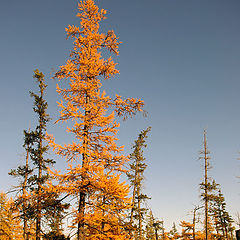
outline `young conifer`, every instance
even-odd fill
[[[31,159],[35,168],[35,173],[30,177],[29,181],[33,190],[31,194],[34,196],[36,203],[35,215],[36,221],[36,240],[40,240],[41,236],[41,224],[43,204],[43,191],[42,189],[44,184],[49,176],[46,171],[48,166],[55,163],[50,159],[46,159],[44,156],[49,148],[48,145],[44,144],[44,141],[46,133],[46,127],[49,120],[49,116],[46,111],[48,105],[44,97],[45,90],[47,86],[45,83],[44,75],[38,69],[34,71],[34,77],[37,81],[39,89],[39,95],[33,92],[29,92],[34,99],[34,106],[33,111],[37,114],[38,118],[38,124],[35,130],[30,132],[29,136],[33,141],[32,146],[30,149],[30,153]]]
[[[31,189],[30,196],[30,200],[32,198],[33,216],[36,221],[36,240],[40,240],[42,235],[42,222],[43,218],[44,218],[51,222],[50,226],[53,232],[54,231],[61,228],[61,219],[63,218],[64,210],[68,208],[68,204],[62,204],[59,198],[59,193],[49,191],[49,189],[46,189],[46,182],[51,180],[50,176],[48,172],[48,168],[53,165],[55,161],[46,157],[47,152],[49,148],[48,144],[45,142],[46,138],[47,123],[50,121],[49,115],[47,113],[47,109],[48,105],[46,100],[44,98],[46,87],[44,76],[38,69],[34,71],[34,77],[37,81],[39,89],[39,94],[34,93],[30,91],[30,95],[34,98],[34,104],[33,111],[37,114],[38,118],[38,123],[35,130],[27,133],[28,138],[32,140],[30,151],[30,156],[34,167],[34,171],[28,181]]]
[[[78,8],[79,12],[76,16],[80,18],[80,27],[74,26],[68,26],[66,35],[74,40],[74,45],[69,58],[65,65],[61,66],[55,77],[61,82],[68,83],[68,88],[57,86],[57,92],[62,96],[63,100],[59,103],[60,115],[58,122],[64,122],[69,120],[74,124],[69,124],[67,131],[71,133],[75,136],[75,141],[69,144],[60,145],[56,144],[54,138],[49,137],[49,142],[58,155],[63,156],[68,163],[68,167],[65,173],[59,173],[53,172],[53,174],[59,182],[58,186],[52,186],[52,190],[64,192],[78,199],[74,211],[74,222],[77,226],[77,240],[94,239],[127,239],[122,223],[124,216],[124,211],[129,206],[128,191],[128,186],[120,182],[120,175],[123,170],[123,165],[128,159],[121,152],[124,147],[118,147],[116,143],[119,124],[116,120],[116,116],[122,116],[125,118],[133,115],[142,109],[143,101],[132,98],[123,100],[121,96],[117,95],[113,98],[106,95],[106,92],[101,89],[103,80],[108,79],[118,73],[116,65],[111,57],[104,59],[100,51],[105,49],[117,55],[119,43],[116,36],[112,30],[105,34],[99,32],[99,24],[105,18],[106,10],[101,10],[95,5],[93,0],[79,1]]]
[[[214,194],[212,194],[212,198],[210,200],[210,214],[215,224],[215,228],[218,237],[220,236],[223,238],[227,239],[227,240],[232,238],[234,228],[232,224],[234,222],[232,218],[226,209],[226,204],[225,199],[222,193],[219,184]]]

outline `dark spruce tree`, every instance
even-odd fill
[[[47,152],[49,147],[44,142],[46,134],[46,130],[47,124],[50,119],[47,113],[47,109],[48,105],[44,97],[45,90],[47,86],[45,83],[44,74],[37,69],[36,69],[33,76],[36,80],[39,88],[39,93],[30,92],[30,96],[34,98],[34,105],[33,110],[37,115],[38,119],[38,123],[35,130],[28,133],[29,138],[32,139],[31,147],[29,150],[30,155],[34,168],[34,172],[28,180],[31,188],[33,198],[35,203],[34,206],[34,215],[36,222],[36,240],[40,240],[41,236],[41,226],[42,212],[44,208],[44,203],[47,198],[45,193],[43,189],[43,185],[49,177],[47,171],[47,167],[56,163],[50,159],[44,157]]]
[[[143,202],[150,198],[145,194],[143,194],[143,188],[144,172],[147,166],[145,162],[145,158],[143,156],[143,148],[147,147],[146,142],[147,134],[151,129],[150,127],[141,132],[138,137],[133,147],[133,151],[130,156],[130,170],[128,174],[128,178],[132,187],[132,206],[130,216],[130,224],[133,228],[132,235],[134,234],[134,238],[138,240],[143,240],[143,221],[144,215],[147,210],[143,206]]]
[[[17,196],[14,202],[14,207],[18,209],[20,213],[20,218],[22,219],[23,223],[23,238],[27,240],[28,240],[31,233],[31,226],[30,228],[31,223],[30,219],[32,219],[31,212],[31,205],[29,200],[27,197],[27,195],[29,191],[29,186],[28,181],[29,177],[33,171],[33,170],[29,165],[29,155],[30,149],[33,143],[33,139],[32,139],[30,134],[29,133],[30,129],[29,131],[24,130],[24,142],[23,146],[25,150],[26,153],[25,158],[25,164],[23,165],[18,166],[16,169],[12,169],[8,174],[19,179],[19,185],[15,187],[14,186],[13,192],[17,192]]]
[[[226,204],[225,199],[221,191],[220,186],[221,185],[217,185],[216,191],[215,191],[210,200],[210,214],[212,218],[215,225],[215,228],[217,235],[218,238],[228,239],[232,239],[233,237],[233,233],[234,229],[233,222],[234,222],[232,218],[226,209]]]
[[[62,204],[58,194],[46,190],[46,181],[51,180],[47,168],[56,162],[51,159],[46,158],[46,155],[49,148],[45,141],[47,124],[50,120],[47,110],[48,105],[44,97],[45,92],[47,85],[46,86],[43,73],[36,69],[33,76],[36,80],[38,85],[39,91],[38,93],[30,92],[30,96],[34,98],[34,104],[33,109],[37,116],[37,125],[35,130],[24,131],[24,146],[26,153],[26,161],[24,166],[19,166],[17,169],[11,170],[10,175],[20,178],[20,184],[15,190],[19,190],[15,202],[17,207],[21,210],[21,216],[23,220],[24,239],[29,239],[30,235],[34,234],[36,240],[41,240],[42,231],[42,220],[45,219],[52,232],[60,234],[61,232],[61,223],[64,216],[64,210],[68,208],[68,204]],[[29,229],[28,222],[35,221],[34,233]]]

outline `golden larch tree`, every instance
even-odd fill
[[[23,235],[23,228],[21,225],[20,216],[20,212],[15,209],[12,208],[13,204],[13,199],[6,197],[8,196],[4,193],[0,193],[0,239],[3,240],[24,240]]]
[[[122,153],[124,147],[118,147],[116,143],[119,124],[116,120],[116,116],[121,116],[124,118],[131,116],[142,110],[143,105],[143,101],[138,99],[130,98],[123,100],[121,96],[117,95],[113,97],[107,96],[105,91],[101,90],[102,85],[102,81],[110,78],[120,72],[115,68],[116,64],[111,57],[104,59],[100,50],[107,50],[114,54],[118,55],[118,49],[119,43],[117,38],[113,31],[109,31],[105,34],[99,32],[99,24],[105,17],[106,11],[97,7],[93,0],[87,0],[78,2],[78,8],[79,12],[76,16],[80,18],[80,27],[74,26],[69,26],[66,28],[67,36],[72,38],[74,46],[69,58],[65,65],[61,66],[59,71],[54,76],[61,82],[67,82],[68,86],[64,88],[57,84],[57,92],[63,97],[59,103],[60,115],[58,122],[72,121],[66,131],[74,134],[76,141],[68,144],[60,145],[56,143],[53,136],[49,136],[49,142],[57,154],[64,157],[68,163],[68,167],[64,173],[51,172],[59,182],[58,186],[51,186],[53,191],[60,191],[70,195],[77,199],[77,206],[74,212],[74,222],[77,226],[77,240],[94,239],[128,239],[123,220],[125,216],[125,210],[130,207],[131,200],[128,197],[129,188],[126,184],[120,182],[120,178],[124,165],[128,159]]]

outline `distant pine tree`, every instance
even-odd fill
[[[144,172],[147,166],[145,162],[145,158],[143,156],[143,148],[147,147],[146,143],[147,134],[151,129],[150,127],[145,130],[142,131],[139,135],[133,147],[133,151],[130,155],[130,170],[128,174],[128,178],[130,181],[130,186],[131,184],[133,190],[132,197],[132,206],[130,216],[130,225],[134,225],[133,226],[135,230],[136,239],[141,240],[143,239],[143,224],[144,214],[146,213],[147,209],[145,209],[142,205],[143,202],[150,198],[145,194],[143,194],[143,188]]]

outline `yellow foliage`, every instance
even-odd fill
[[[8,199],[5,193],[0,193],[0,239],[3,240],[9,240],[14,239],[19,240],[23,240],[23,231],[22,227],[20,223],[19,212],[15,211],[12,210],[13,201],[12,199]]]
[[[105,91],[101,90],[102,85],[102,81],[110,78],[120,72],[115,68],[116,64],[111,57],[104,59],[99,49],[105,49],[117,55],[119,43],[118,39],[112,30],[105,33],[99,33],[99,24],[101,20],[105,19],[106,10],[101,10],[95,5],[93,0],[79,1],[78,8],[79,12],[76,16],[80,18],[80,27],[70,26],[66,28],[67,36],[73,39],[73,48],[70,57],[55,75],[60,82],[67,81],[69,88],[63,88],[57,85],[57,92],[62,96],[62,100],[58,103],[60,110],[60,117],[57,122],[72,120],[72,125],[67,128],[67,132],[73,133],[76,139],[74,142],[62,145],[57,144],[53,136],[48,135],[48,141],[56,153],[64,157],[68,163],[68,167],[64,173],[51,171],[52,174],[59,182],[58,186],[54,186],[49,182],[49,186],[53,191],[62,192],[75,196],[84,195],[84,206],[80,209],[75,209],[74,214],[74,223],[84,225],[86,239],[115,239],[129,239],[123,225],[123,221],[125,217],[125,212],[130,206],[130,200],[128,196],[129,187],[124,183],[120,183],[120,175],[124,170],[123,166],[129,159],[122,154],[123,148],[116,145],[119,124],[116,120],[116,115],[125,118],[135,115],[137,111],[142,111],[143,104],[142,100],[133,98],[123,99],[118,94],[114,97],[107,96]]]

